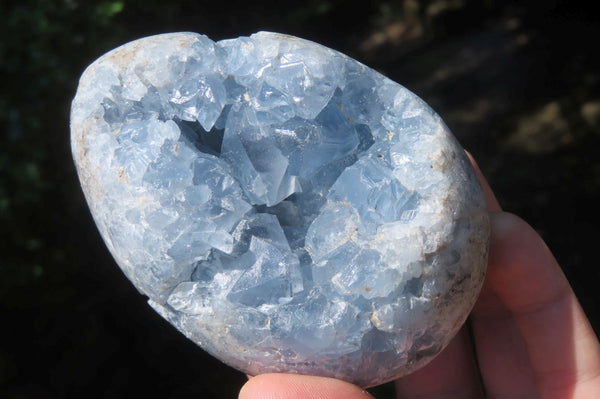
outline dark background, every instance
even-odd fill
[[[0,2],[0,398],[88,398],[161,397],[235,398],[245,377],[202,352],[154,313],[121,273],[101,241],[86,206],[76,178],[69,147],[69,106],[82,70],[101,54],[129,40],[157,33],[188,30],[204,33],[215,40],[269,30],[292,34],[325,44],[352,56],[408,87],[433,106],[467,149],[473,153],[505,209],[521,215],[540,232],[560,262],[598,333],[600,325],[598,244],[598,217],[594,211],[600,196],[600,25],[596,14],[573,1],[430,0],[370,1],[358,6],[342,1],[177,1],[135,0],[129,1],[33,0]],[[389,386],[375,390],[379,397],[389,397]]]

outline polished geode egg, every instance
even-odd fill
[[[196,33],[175,33],[144,38],[121,46],[98,59],[83,74],[71,111],[72,149],[81,184],[98,229],[120,267],[156,311],[197,344],[226,363],[246,373],[289,372],[336,377],[364,386],[376,385],[414,371],[440,352],[463,324],[476,299],[485,274],[489,232],[487,211],[477,178],[461,147],[441,120],[422,100],[400,85],[339,52],[300,38],[262,31],[251,36],[216,42]]]

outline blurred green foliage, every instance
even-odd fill
[[[78,266],[70,262],[73,252],[69,250],[70,209],[81,205],[77,199],[69,197],[77,194],[67,141],[69,100],[75,88],[82,64],[88,61],[90,55],[107,48],[119,36],[121,29],[110,22],[124,7],[123,1],[109,1],[93,2],[70,0],[49,1],[30,0],[1,3],[0,8],[0,74],[3,78],[0,99],[0,125],[2,129],[2,145],[0,152],[0,272],[9,278],[0,279],[0,301],[6,305],[38,300],[30,295],[30,290],[39,285],[41,281],[58,280]]]

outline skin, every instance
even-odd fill
[[[422,369],[395,382],[397,398],[425,399],[476,398],[494,398],[591,399],[600,398],[600,344],[572,289],[550,251],[535,230],[517,216],[502,211],[493,193],[471,157],[483,187],[491,221],[491,241],[487,276],[480,295],[467,324],[440,355]],[[283,374],[263,374],[249,379],[240,392],[239,399],[365,399],[373,397],[360,387],[335,379],[310,376]]]

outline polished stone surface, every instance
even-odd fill
[[[484,200],[474,173],[464,153],[438,115],[407,89],[337,51],[291,36],[262,32],[246,37],[216,42],[195,33],[177,33],[149,37],[124,45],[101,57],[85,71],[71,109],[72,150],[84,192],[99,230],[121,269],[158,312],[202,348],[245,373],[292,372],[338,377],[364,386],[375,385],[414,371],[439,353],[461,326],[474,303],[485,274],[489,229]]]

